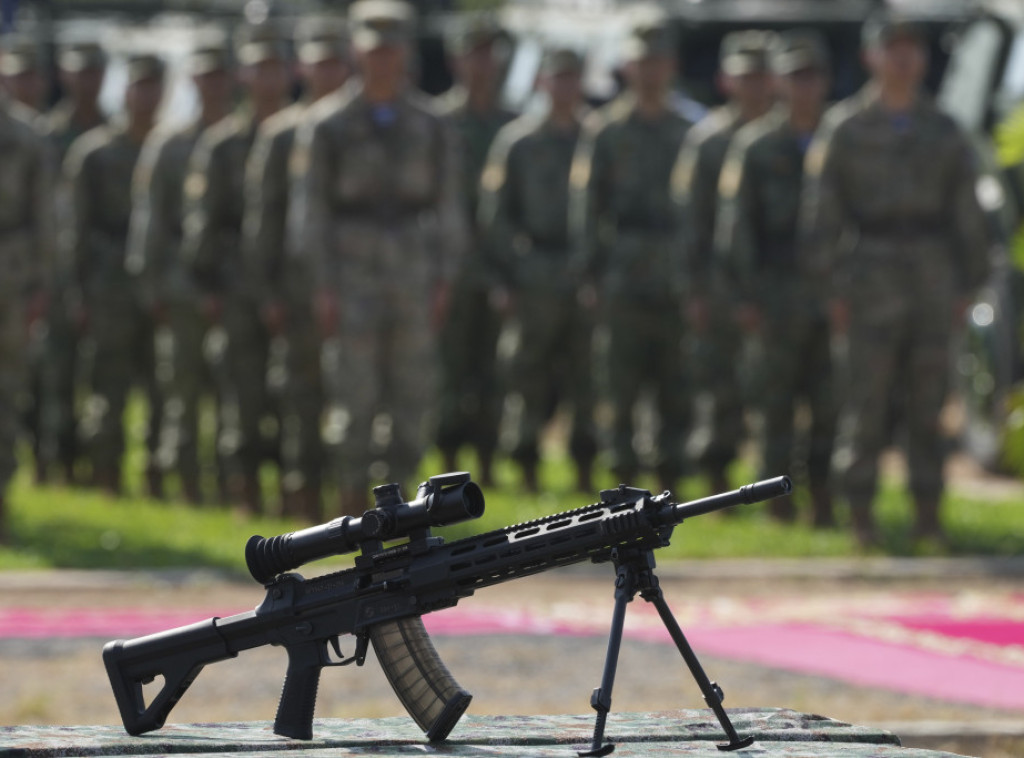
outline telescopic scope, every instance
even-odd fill
[[[416,500],[403,502],[399,484],[389,484],[374,488],[375,506],[360,517],[343,516],[328,523],[269,538],[257,535],[250,538],[245,547],[246,563],[253,578],[264,584],[280,574],[297,568],[313,560],[356,551],[367,541],[385,541],[409,536],[418,530],[444,526],[480,517],[485,507],[483,492],[466,471],[433,476],[419,486]]]

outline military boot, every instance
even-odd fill
[[[122,493],[121,476],[121,471],[119,466],[113,465],[96,467],[93,477],[93,483],[95,488],[112,497],[120,497]]]
[[[816,529],[828,529],[836,526],[831,491],[827,485],[819,484],[812,484],[810,489],[812,512],[812,526]]]
[[[478,454],[479,466],[478,479],[480,486],[489,488],[494,486],[493,473],[493,453],[482,451]]]
[[[915,500],[916,519],[913,531],[913,538],[915,543],[928,549],[940,552],[947,547],[947,537],[941,525],[939,517],[940,501],[937,496],[929,496],[925,497],[917,496]]]
[[[156,500],[165,500],[164,478],[163,471],[156,466],[151,465],[147,467],[145,474],[147,487],[147,492],[150,498]]]
[[[182,472],[180,475],[182,490],[182,494],[187,503],[194,505],[203,505],[203,500],[199,477],[197,472]]]
[[[866,550],[876,547],[880,544],[880,540],[873,516],[870,499],[864,501],[850,500],[850,510],[853,530],[855,538],[861,550]]]
[[[257,476],[252,472],[243,474],[236,474],[229,479],[229,487],[230,500],[247,513],[254,514],[260,514],[263,506],[262,493]]]
[[[796,507],[791,495],[784,495],[771,499],[768,504],[769,512],[774,520],[784,523],[793,523],[796,519]]]
[[[530,494],[537,494],[539,491],[539,487],[537,471],[537,463],[532,461],[522,463],[523,485],[526,492]]]

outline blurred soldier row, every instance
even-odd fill
[[[548,51],[537,79],[546,107],[518,118],[500,107],[498,95],[512,40],[489,16],[463,25],[450,48],[457,87],[433,102],[411,87],[414,8],[401,0],[359,0],[350,7],[347,30],[327,18],[301,23],[294,39],[305,96],[286,108],[292,77],[284,41],[270,26],[246,28],[234,45],[246,105],[228,113],[232,81],[226,48],[197,48],[188,61],[201,106],[197,123],[173,133],[153,128],[163,68],[151,55],[131,59],[123,118],[106,127],[94,104],[103,65],[102,50],[87,46],[62,51],[60,65],[68,98],[43,123],[64,160],[55,227],[62,231],[36,369],[36,444],[41,478],[58,462],[72,478],[76,458],[87,452],[95,484],[117,493],[124,450],[123,411],[129,387],[143,388],[150,403],[147,480],[154,496],[174,471],[188,500],[202,501],[198,424],[201,397],[212,396],[217,406],[220,496],[259,510],[261,462],[279,463],[286,511],[319,520],[323,484],[333,481],[344,513],[361,513],[373,482],[411,482],[424,449],[435,442],[452,470],[463,447],[475,448],[481,481],[489,481],[506,394],[517,398],[512,450],[528,490],[538,489],[539,437],[559,406],[573,409],[568,445],[583,490],[602,447],[621,482],[650,466],[667,489],[696,471],[721,491],[753,417],[765,475],[791,471],[809,491],[813,524],[833,525],[832,452],[840,407],[845,403],[836,467],[862,544],[877,540],[870,512],[892,396],[902,393],[920,534],[938,539],[943,445],[937,418],[947,391],[946,361],[957,311],[986,276],[988,241],[975,197],[972,155],[963,134],[920,93],[928,58],[918,29],[888,14],[865,25],[864,49],[873,79],[861,93],[825,113],[831,63],[824,42],[812,32],[730,34],[722,43],[718,84],[728,102],[695,126],[674,105],[677,40],[661,12],[639,8],[624,50],[624,93],[596,112],[583,109],[582,57],[568,48]],[[511,323],[519,339],[507,367],[498,361],[499,338]],[[771,512],[787,521],[797,516],[795,503],[783,500]],[[637,406],[649,398],[654,422],[638,425]],[[32,184],[20,174],[2,185],[21,193]],[[606,437],[595,422],[597,407],[608,407]],[[656,429],[649,455],[640,425]],[[76,377],[88,398],[75,412]],[[18,57],[4,56],[2,71],[16,73]],[[27,208],[18,230],[39,220]]]

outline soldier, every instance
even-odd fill
[[[68,483],[76,481],[75,464],[80,452],[77,437],[78,406],[76,381],[80,374],[78,361],[80,324],[80,313],[74,294],[76,287],[70,258],[72,229],[70,189],[61,175],[57,190],[56,222],[58,230],[58,257],[54,266],[53,302],[47,313],[47,325],[42,353],[42,392],[40,457],[37,462],[37,480],[44,481],[48,478],[50,465],[58,462]],[[98,97],[105,75],[106,57],[101,47],[93,43],[63,45],[57,58],[59,79],[65,97],[43,118],[44,127],[55,149],[57,165],[62,165],[69,147],[82,134],[105,123],[106,118],[98,106]]]
[[[695,386],[710,402],[710,412],[703,414],[698,430],[691,439],[691,453],[708,477],[713,492],[729,490],[726,468],[736,458],[744,430],[742,402],[736,367],[740,339],[734,320],[732,296],[711,273],[720,169],[732,137],[740,127],[765,114],[772,105],[772,90],[768,59],[772,36],[769,32],[744,31],[729,34],[721,42],[719,84],[729,101],[691,131],[679,156],[673,178],[673,192],[688,222],[685,229],[693,282],[693,296],[689,303],[689,315],[696,332],[690,362],[695,366]]]
[[[337,444],[336,468],[343,512],[352,515],[364,511],[370,481],[411,482],[430,436],[430,413],[435,395],[436,329],[443,317],[449,286],[464,243],[465,223],[460,203],[457,155],[449,128],[408,84],[414,11],[408,3],[397,0],[359,0],[351,6],[349,18],[354,61],[362,78],[341,98],[324,100],[298,134],[292,162],[299,250],[308,255],[317,287],[317,318],[331,348],[325,351],[325,380],[330,406],[326,437]],[[387,434],[391,438],[383,455],[371,445]],[[386,411],[391,425],[382,422]]]
[[[675,38],[664,15],[645,12],[634,22],[625,52],[627,93],[588,119],[571,171],[571,221],[579,257],[577,264],[587,280],[599,285],[609,336],[608,354],[603,357],[613,413],[612,467],[619,481],[633,481],[640,463],[634,447],[633,410],[643,390],[653,389],[660,418],[656,470],[662,486],[671,487],[684,470],[683,444],[690,424],[690,396],[682,349],[685,331],[679,302],[685,293],[683,250],[677,243],[678,219],[670,199],[670,177],[673,164],[690,125],[672,106],[669,98],[676,69]]]
[[[540,86],[550,99],[550,109],[542,116],[524,116],[499,131],[483,174],[480,204],[480,225],[508,277],[508,286],[521,334],[512,368],[512,389],[520,393],[523,403],[513,456],[523,468],[526,489],[537,492],[538,436],[560,400],[571,401],[574,414],[568,449],[577,467],[577,486],[584,491],[590,491],[590,473],[597,446],[592,427],[593,403],[591,388],[591,314],[580,307],[576,295],[580,285],[570,267],[570,242],[568,224],[569,174],[581,127],[583,60],[569,48],[549,51],[542,66]]]
[[[973,291],[985,281],[989,271],[987,223],[975,195],[976,164],[968,138],[921,91],[927,67],[927,48],[920,29],[897,15],[885,13],[871,18],[864,26],[864,55],[872,78],[865,92],[838,106],[829,128],[812,147],[807,159],[809,216],[812,233],[809,264],[820,277],[820,290],[831,297],[832,326],[848,339],[848,395],[842,416],[835,462],[850,507],[856,538],[865,547],[878,542],[871,509],[877,483],[878,459],[886,442],[885,416],[892,391],[898,385],[906,395],[910,490],[916,507],[915,537],[942,544],[944,537],[939,519],[945,445],[939,419],[948,388],[950,340]]]
[[[268,119],[260,128],[247,165],[244,249],[266,329],[274,338],[285,340],[286,354],[283,369],[281,450],[284,511],[320,522],[323,457],[321,441],[321,415],[324,403],[320,361],[321,343],[311,304],[314,285],[305,256],[285,253],[285,238],[289,193],[288,161],[293,147],[296,131],[311,105],[339,90],[348,78],[350,69],[345,31],[339,19],[307,17],[296,31],[296,50],[306,91],[302,100]]]
[[[823,39],[813,32],[790,32],[782,37],[771,61],[782,103],[774,112],[740,129],[730,145],[721,174],[716,248],[721,256],[723,272],[735,289],[741,326],[760,347],[759,387],[753,403],[763,414],[761,440],[762,472],[765,477],[794,472],[810,485],[813,525],[820,528],[834,525],[828,475],[835,431],[835,411],[827,307],[813,283],[802,277],[797,265],[799,213],[805,155],[822,116],[829,84],[828,54]],[[794,415],[799,402],[806,401],[811,419],[806,439],[798,445],[794,432]],[[789,521],[796,514],[789,497],[776,499],[769,507],[776,516]]]
[[[441,413],[438,442],[448,470],[457,470],[456,455],[461,445],[471,444],[478,454],[478,480],[490,484],[492,459],[497,447],[497,435],[503,399],[497,371],[497,343],[505,304],[500,301],[499,273],[478,229],[472,230],[470,248],[454,285],[449,316],[441,335],[442,366]],[[473,18],[452,40],[452,61],[457,85],[439,99],[440,110],[458,134],[462,159],[463,201],[468,220],[477,220],[478,189],[481,174],[494,136],[516,116],[498,105],[498,99],[509,48],[507,34],[489,14]]]
[[[27,370],[27,336],[30,324],[43,316],[54,254],[53,191],[52,157],[48,146],[31,125],[32,114],[0,92],[0,254],[5,262],[0,282],[3,294],[0,298],[0,387],[0,545],[9,541],[6,513],[7,487],[17,468],[15,453],[19,427],[17,400],[23,388]]]
[[[163,63],[153,55],[141,55],[128,60],[128,83],[125,94],[125,118],[115,125],[98,127],[73,142],[63,168],[72,190],[73,231],[72,259],[83,312],[86,338],[91,358],[85,372],[88,395],[80,423],[80,438],[89,446],[95,484],[115,496],[121,493],[121,463],[125,448],[124,412],[129,389],[138,382],[145,390],[150,416],[146,441],[148,473],[154,468],[161,407],[156,386],[154,355],[154,326],[132,287],[125,265],[131,206],[132,176],[143,142],[153,128],[163,92]],[[150,476],[151,496],[162,496],[159,481]]]
[[[0,84],[10,95],[11,99],[25,106],[35,113],[39,112],[43,106],[46,95],[47,85],[46,73],[40,62],[37,46],[31,38],[18,37],[12,40],[0,51]]]
[[[199,114],[195,121],[182,129],[157,131],[145,142],[133,178],[133,204],[127,264],[130,275],[137,277],[137,290],[148,314],[167,329],[171,339],[158,340],[157,361],[160,368],[163,409],[157,460],[162,475],[178,472],[184,497],[190,503],[202,503],[198,449],[199,402],[204,387],[210,380],[203,358],[203,344],[207,323],[200,312],[198,294],[185,267],[181,253],[183,230],[183,191],[188,160],[201,133],[227,115],[231,98],[232,82],[225,46],[218,44],[201,45],[191,52],[185,64],[198,94]]]
[[[273,443],[264,439],[264,421],[271,415],[266,379],[270,340],[259,314],[259,305],[250,277],[246,276],[241,246],[244,205],[245,165],[260,124],[283,107],[292,82],[282,37],[270,26],[241,29],[236,50],[242,82],[248,94],[248,105],[202,133],[191,156],[185,186],[185,235],[181,252],[200,294],[201,308],[210,326],[221,326],[228,337],[220,380],[220,433],[217,445],[228,469],[228,493],[247,510],[255,513],[263,509],[258,467]]]

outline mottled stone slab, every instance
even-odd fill
[[[432,754],[462,756],[574,756],[572,747],[589,745],[594,719],[593,714],[546,716],[466,716],[445,743],[429,744],[409,718],[315,720],[314,740],[305,743],[273,735],[270,722],[171,725],[140,737],[130,737],[118,726],[28,726],[0,727],[0,756],[147,756],[181,754],[230,756],[289,750],[308,758],[315,756],[361,755],[398,756]],[[945,754],[900,748],[897,736],[887,732],[784,709],[735,709],[729,713],[740,735],[754,735],[758,742],[737,755],[758,756],[808,756],[932,758]],[[609,718],[605,737],[617,745],[616,756],[660,755],[721,755],[714,745],[724,739],[721,729],[710,710],[679,710],[653,713],[612,714]]]

